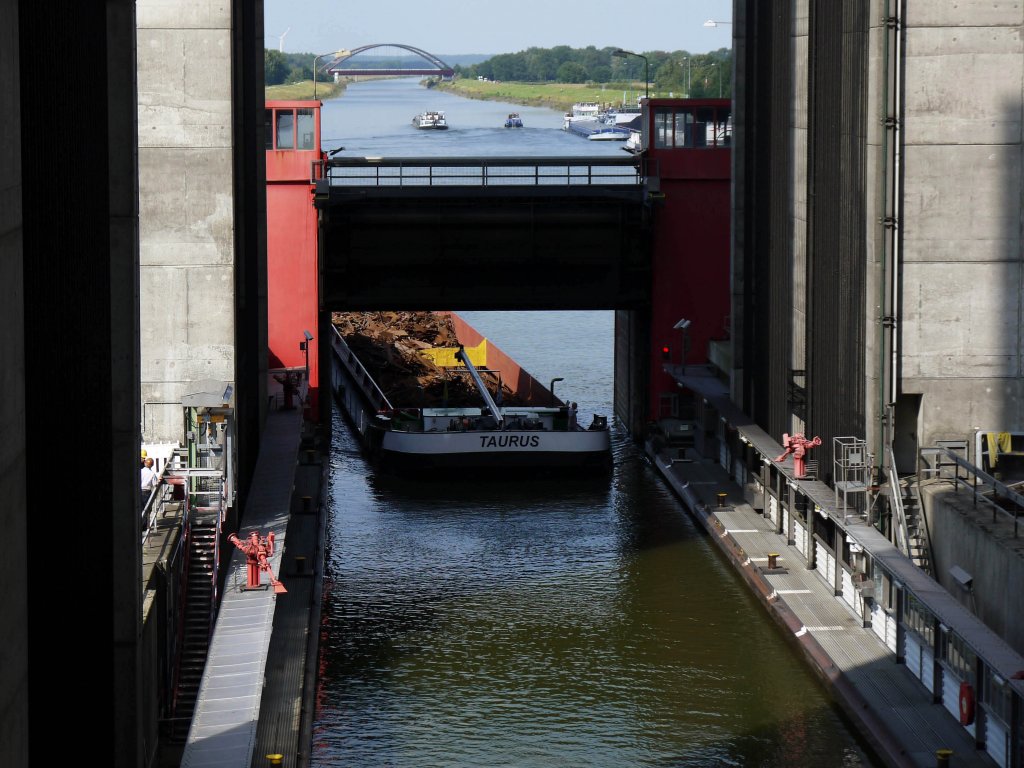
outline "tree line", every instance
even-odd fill
[[[313,69],[314,54],[302,53],[287,53],[272,49],[265,48],[264,64],[265,68],[265,85],[272,85],[289,84],[313,79]],[[333,76],[318,71],[317,76],[317,82],[333,82]],[[324,58],[318,62],[318,69],[324,64]]]
[[[557,46],[549,49],[533,47],[517,53],[498,54],[475,64],[454,64],[455,75],[466,78],[537,83],[550,82],[620,84],[644,82],[645,60],[638,55],[614,56],[615,48]],[[731,96],[732,58],[731,49],[723,48],[712,52],[694,54],[685,50],[636,52],[647,58],[647,73],[652,91],[696,98]],[[272,49],[265,49],[265,84],[269,86],[312,80],[314,53],[287,53]],[[405,56],[388,58],[369,56],[359,58],[362,66],[411,66],[422,60]],[[327,59],[318,61],[317,81],[329,82],[334,78],[321,70]]]
[[[607,47],[599,49],[593,46],[576,50],[566,45],[548,49],[532,48],[517,53],[499,54],[477,64],[454,66],[457,76],[519,82],[606,83],[642,82],[645,74],[645,60],[638,55],[614,56],[615,48]],[[732,58],[731,49],[723,48],[711,52],[694,54],[685,50],[635,52],[647,58],[647,73],[651,89],[660,93],[669,92],[693,98],[731,96]]]

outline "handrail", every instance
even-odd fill
[[[897,472],[894,454],[891,444],[886,446],[889,462],[888,480],[890,487],[890,495],[897,520],[896,539],[897,546],[903,554],[909,556],[909,533],[902,495]]]
[[[377,401],[372,404],[379,410],[393,411],[394,407],[356,356],[347,345],[337,328],[331,326],[335,336],[332,340],[339,361],[349,369],[349,374],[355,379],[363,379],[358,382],[364,385],[363,390],[369,399],[373,400],[375,393]]]
[[[949,449],[940,447],[920,449],[921,457],[935,455],[951,461],[955,466],[953,479],[955,488],[964,485],[972,490],[975,504],[980,500],[989,504],[993,509],[993,522],[997,521],[997,515],[1001,514],[1013,519],[1014,527],[1014,538],[1018,535],[1018,522],[1021,510],[1024,510],[1024,496]],[[1007,510],[985,495],[987,491],[1013,502],[1019,508],[1013,511]],[[940,473],[945,462],[940,461],[935,469],[928,470],[932,475]],[[960,473],[961,467],[968,474],[961,479]]]
[[[634,155],[623,157],[551,156],[531,157],[336,157],[323,161],[323,167],[311,169],[314,179],[320,172],[331,186],[518,186],[570,185],[593,186],[640,186],[644,180],[643,158]]]

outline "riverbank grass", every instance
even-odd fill
[[[546,107],[569,112],[575,102],[597,102],[603,105],[619,107],[624,103],[635,105],[638,96],[643,96],[642,83],[637,89],[637,84],[577,84],[555,83],[529,83],[459,79],[439,84],[437,88],[463,97],[483,100],[504,101],[524,105]]]
[[[314,85],[312,80],[265,87],[265,100],[312,100],[314,96]],[[333,98],[341,95],[345,90],[347,84],[344,80],[338,83],[332,83],[316,82],[316,99],[320,100]]]

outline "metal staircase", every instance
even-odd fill
[[[219,528],[219,514],[196,514],[188,528],[188,559],[186,566],[188,576],[184,607],[182,643],[178,660],[178,669],[173,708],[173,722],[171,740],[183,743],[187,737],[207,656],[213,623],[217,596],[216,588]]]
[[[918,489],[917,478],[912,475],[899,481],[907,535],[907,553],[913,563],[932,576],[932,564],[930,538],[921,498]]]
[[[888,448],[889,468],[888,494],[892,509],[892,537],[899,550],[909,557],[914,564],[930,575],[932,574],[932,563],[929,531],[920,495],[918,491],[918,478],[913,475],[901,478],[897,475],[895,459],[891,447]]]

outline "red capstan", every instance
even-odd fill
[[[283,584],[277,580],[269,564],[268,558],[273,555],[275,537],[272,531],[265,538],[261,538],[258,531],[253,530],[246,541],[242,542],[235,533],[229,535],[228,540],[246,554],[247,574],[247,582],[246,589],[262,589],[261,578],[261,572],[265,571],[270,574],[270,583],[274,588],[275,593],[279,594],[287,592]]]
[[[787,433],[783,434],[783,446],[786,450],[773,460],[777,462],[784,461],[788,455],[793,454],[794,477],[798,479],[806,476],[806,452],[811,448],[821,445],[822,441],[818,436],[808,440],[803,433],[797,433],[791,436]]]

